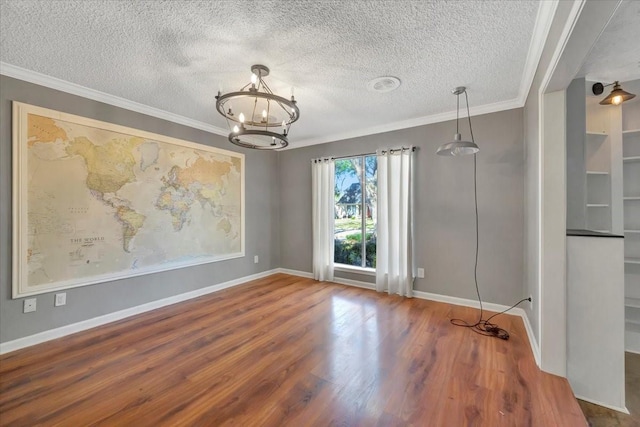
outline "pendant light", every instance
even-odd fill
[[[474,140],[469,109],[468,96],[466,91],[466,87],[456,87],[451,93],[457,96],[456,127],[456,132],[454,136],[453,141],[445,143],[439,147],[436,153],[443,156],[454,156],[476,154],[480,150]],[[459,96],[464,93],[465,94],[466,104],[471,137],[471,141],[463,141],[461,135],[459,132]]]
[[[594,95],[599,95],[603,93],[605,87],[613,85],[613,89],[609,95],[602,100],[599,104],[602,105],[618,105],[622,103],[631,99],[633,99],[637,95],[624,91],[618,81],[613,82],[615,83],[604,85],[601,83],[595,83],[592,87],[592,91]]]

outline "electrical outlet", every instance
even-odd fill
[[[37,302],[36,298],[29,298],[31,299],[26,299],[24,300],[23,311],[25,313],[31,312],[35,312],[36,310],[36,302]]]
[[[58,293],[60,294],[55,294],[54,305],[55,306],[61,306],[66,305],[66,293]]]
[[[259,263],[259,257],[260,256],[256,255],[254,257],[254,262],[255,264]]]
[[[425,272],[424,268],[417,268],[417,277],[420,278],[424,278],[425,276]]]

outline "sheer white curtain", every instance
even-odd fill
[[[314,279],[322,281],[332,281],[334,272],[334,160],[330,158],[312,159],[312,217],[313,239],[313,271]]]
[[[376,289],[380,292],[386,290],[390,294],[398,294],[402,296],[411,297],[414,278],[413,245],[413,147],[407,148],[378,150],[377,155],[378,168],[377,175],[378,192],[377,209]]]

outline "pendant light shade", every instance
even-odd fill
[[[613,82],[613,89],[609,95],[602,100],[599,104],[602,105],[618,105],[626,101],[633,99],[637,95],[624,91],[618,81]],[[611,84],[605,85],[601,83],[595,83],[592,88],[592,90],[595,95],[599,95],[603,93],[604,87],[612,85]]]
[[[467,155],[474,154],[479,152],[479,147],[474,142],[470,141],[461,141],[461,134],[455,133],[453,141],[446,143],[440,146],[437,151],[437,155],[450,156]]]
[[[465,87],[457,87],[451,92],[457,96],[456,132],[452,141],[442,144],[437,150],[437,155],[448,156],[455,156],[476,154],[480,150],[474,140],[469,111],[469,106],[467,93]],[[471,137],[471,141],[463,141],[461,135],[459,132],[459,96],[464,93],[465,94],[466,104]]]

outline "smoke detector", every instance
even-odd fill
[[[369,91],[383,93],[389,92],[394,90],[398,88],[401,84],[400,80],[396,77],[390,76],[384,76],[382,77],[374,78],[367,83],[367,88]]]

